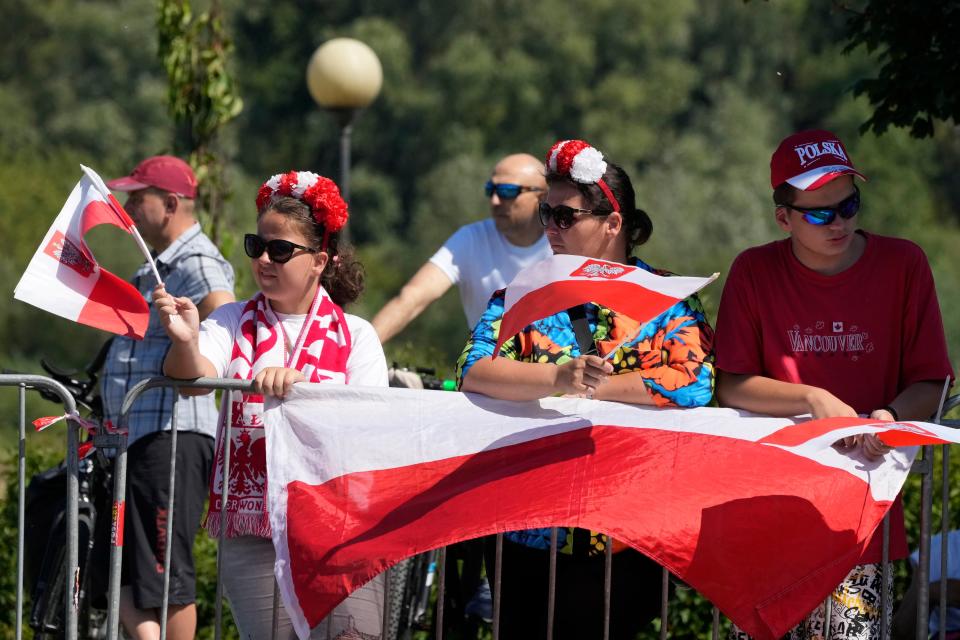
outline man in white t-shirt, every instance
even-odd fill
[[[385,342],[400,332],[428,306],[440,297],[454,284],[458,286],[467,322],[470,328],[475,325],[493,292],[506,286],[520,270],[553,254],[543,234],[543,228],[538,218],[538,207],[546,192],[545,173],[541,162],[529,154],[512,154],[499,161],[486,185],[486,192],[490,199],[491,217],[462,227],[454,233],[427,263],[423,265],[397,295],[387,303],[373,319],[372,323],[381,341]]]

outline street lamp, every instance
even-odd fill
[[[306,74],[307,86],[314,100],[322,107],[335,115],[341,128],[340,143],[340,188],[343,198],[349,202],[350,184],[350,140],[353,122],[358,112],[373,102],[381,89],[383,76],[380,62],[374,51],[365,43],[349,38],[333,38],[317,48],[308,64]],[[346,240],[346,227],[343,233]]]

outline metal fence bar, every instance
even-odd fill
[[[67,526],[66,530],[67,552],[65,595],[66,593],[66,639],[77,638],[78,631],[79,545],[78,539],[79,533],[78,519],[79,515],[79,477],[78,426],[73,419],[68,418],[66,463],[67,469]],[[75,406],[72,412],[76,412]]]
[[[436,624],[436,636],[437,640],[442,640],[443,636],[444,626],[445,590],[446,567],[447,555],[447,547],[443,547],[439,549],[438,560],[438,586]]]
[[[610,634],[610,621],[611,609],[612,587],[612,570],[613,548],[613,539],[607,535],[607,542],[605,546],[605,555],[603,587],[604,595],[603,618],[603,640],[609,640]]]
[[[274,587],[272,607],[272,617],[271,640],[277,640],[279,633],[279,607],[280,601],[279,584],[274,580]],[[384,636],[384,640],[386,640],[386,636]]]
[[[166,640],[167,632],[167,619],[169,611],[169,592],[174,520],[175,496],[176,484],[177,438],[179,399],[179,390],[175,384],[173,388],[173,399],[171,421],[170,458],[170,468],[168,482],[168,495],[166,529],[165,533],[163,590],[160,617],[160,640]]]
[[[385,583],[383,602],[383,610],[381,634],[382,640],[391,640],[392,636],[392,626],[390,621],[392,605],[391,600],[391,574],[396,568],[396,566],[384,571],[384,585]]]
[[[660,640],[666,640],[668,632],[668,609],[669,605],[668,601],[669,587],[669,571],[665,566],[662,569],[661,594],[661,603],[660,616],[661,620],[660,635]]]
[[[941,501],[941,545],[940,564],[939,639],[945,640],[947,627],[947,601],[948,557],[949,502],[949,480],[950,446],[945,444],[942,448]]]
[[[927,445],[922,448],[922,459],[921,502],[919,550],[919,561],[917,571],[918,588],[917,609],[917,624],[916,633],[919,640],[927,637],[929,606],[929,578],[932,490],[932,468],[933,446]]]
[[[492,599],[493,609],[492,632],[493,640],[499,640],[501,602],[502,566],[503,540],[503,534],[499,532],[496,536],[494,580]]]
[[[16,616],[16,640],[21,640],[22,636],[24,565],[24,552],[26,472],[25,426],[26,420],[25,412],[26,394],[26,385],[20,384],[18,388],[19,417],[18,424],[18,526]]]
[[[824,609],[824,635],[829,638],[830,635],[830,631],[832,612],[831,599],[832,601],[832,593],[828,595],[823,605]]]
[[[556,593],[557,565],[558,541],[558,528],[554,527],[551,530],[549,558],[548,596],[547,611],[547,640],[553,640]]]
[[[720,626],[720,614],[719,609],[715,606],[713,606],[712,611],[712,640],[719,640]]]
[[[124,534],[127,454],[127,436],[120,436],[118,440],[114,466],[114,485],[113,490],[110,562],[108,590],[108,638],[119,638],[119,609],[123,538]],[[121,419],[121,425],[126,425],[125,420]]]
[[[44,389],[54,393],[59,397],[68,417],[66,462],[67,476],[66,480],[67,490],[65,507],[66,517],[66,545],[64,599],[65,616],[64,621],[64,635],[67,640],[76,640],[78,629],[77,623],[78,613],[76,604],[79,586],[76,579],[79,569],[78,523],[79,475],[77,424],[70,416],[76,415],[76,403],[69,391],[59,382],[44,376],[20,374],[0,374],[0,386],[15,386],[20,388],[20,403],[22,419],[25,423],[25,398],[22,390],[27,388]],[[20,493],[18,497],[22,522],[25,504],[25,465],[20,483]],[[23,560],[23,524],[18,535],[18,564]],[[21,431],[21,458],[25,464],[25,425]],[[23,573],[18,576],[18,598],[22,605],[23,590]],[[18,620],[22,622],[22,606],[18,610]],[[22,632],[18,623],[17,634]],[[18,462],[18,475],[21,470]]]
[[[885,515],[882,521],[881,575],[881,640],[888,640],[890,633],[890,624],[892,613],[892,603],[889,598],[892,592],[891,577],[891,568],[889,558],[890,516],[888,511]]]
[[[226,409],[226,416],[224,430],[224,466],[221,496],[221,514],[220,527],[218,531],[217,548],[217,564],[215,618],[215,640],[222,638],[223,606],[224,592],[222,578],[224,559],[224,544],[226,537],[226,523],[223,515],[227,510],[227,504],[229,497],[229,478],[231,461],[229,444],[232,440],[233,405],[225,391],[222,401]],[[217,450],[215,445],[213,465],[216,465]]]

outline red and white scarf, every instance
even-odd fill
[[[323,287],[319,287],[296,342],[289,340],[282,323],[261,291],[244,305],[225,378],[252,380],[257,373],[267,367],[293,368],[301,372],[309,382],[347,383],[346,365],[351,348],[351,338],[343,310],[332,301]],[[215,460],[211,479],[210,506],[205,525],[211,536],[217,537],[222,518],[223,448],[227,415],[232,415],[230,461],[230,478],[227,509],[227,537],[250,535],[269,538],[271,534],[267,506],[266,436],[262,418],[264,400],[262,395],[238,392],[225,392],[221,407]],[[232,410],[228,412],[228,401]]]

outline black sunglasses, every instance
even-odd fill
[[[244,235],[244,248],[246,255],[252,259],[258,259],[265,251],[272,262],[281,264],[289,261],[293,256],[295,248],[314,253],[318,250],[282,239],[275,239],[267,241],[255,234],[247,234]]]
[[[507,200],[517,198],[521,193],[531,191],[543,191],[543,188],[525,186],[509,183],[495,183],[491,180],[485,184],[485,193],[487,197],[491,197],[495,192],[501,200]]]
[[[861,205],[860,193],[858,187],[854,184],[854,193],[833,206],[825,207],[800,207],[793,205],[781,204],[781,206],[793,209],[803,214],[804,219],[807,223],[818,226],[825,226],[833,223],[838,215],[843,219],[850,219],[858,213]]]
[[[580,215],[606,216],[614,212],[607,210],[591,210],[575,208],[564,205],[560,205],[553,207],[546,203],[540,203],[539,208],[539,218],[542,225],[546,228],[551,218],[557,227],[562,230],[569,229],[577,220]]]

